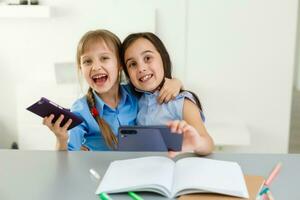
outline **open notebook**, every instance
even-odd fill
[[[241,168],[237,163],[233,162],[215,160],[196,157],[183,158],[176,162],[166,157],[154,156],[156,157],[145,157],[133,159],[113,161],[110,165],[96,191],[96,195],[102,192],[113,193],[132,191],[144,191],[155,192],[170,198],[178,197],[183,194],[196,193],[216,193],[229,195],[239,197],[248,198],[248,193]]]

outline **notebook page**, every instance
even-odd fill
[[[170,193],[173,180],[173,172],[175,165],[174,161],[165,157],[160,157],[156,156],[154,157],[145,157],[133,159],[115,161],[111,163],[103,178],[103,179],[97,189],[96,194],[103,192],[110,192],[108,193],[127,191],[134,188],[152,188],[148,186],[151,186],[153,188],[161,186],[165,187],[164,191],[168,190],[168,192],[165,192],[168,197]],[[146,191],[145,189],[140,191]]]
[[[194,189],[199,189],[203,191],[212,192],[242,197],[248,198],[248,193],[241,168],[237,163],[233,162],[215,160],[211,159],[201,158],[197,158],[185,158],[177,161],[175,168],[173,191],[172,190],[173,195],[179,191],[186,190],[182,193],[189,193],[187,189],[196,190]]]

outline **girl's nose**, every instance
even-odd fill
[[[145,65],[139,65],[138,69],[139,73],[141,73],[145,71],[146,71],[146,69]]]
[[[98,71],[97,70],[103,69],[102,64],[99,62],[98,62],[94,64],[92,70]]]

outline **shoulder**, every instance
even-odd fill
[[[183,107],[183,111],[184,117],[185,119],[187,115],[196,116],[197,116],[197,119],[199,115],[201,119],[204,123],[205,121],[205,117],[204,113],[200,109],[195,102],[190,100],[191,99],[184,99]],[[200,116],[199,114],[200,112]]]
[[[93,118],[90,112],[90,110],[87,103],[86,96],[84,96],[78,99],[73,103],[71,108],[71,112],[80,117],[83,121],[80,125],[70,130],[73,131],[73,132],[78,129],[79,130],[83,127],[87,126],[92,120]]]
[[[189,99],[184,99],[184,110],[188,109],[186,110],[191,111],[193,110],[197,112],[200,112],[200,110],[196,104],[192,101]]]
[[[204,120],[202,118],[201,112],[197,105],[191,101],[187,99],[184,100],[183,111],[183,119],[188,122],[190,122],[192,118],[192,121],[196,120],[200,120],[200,118],[203,122]]]
[[[71,112],[72,112],[77,115],[85,119],[86,118],[88,118],[89,120],[90,116],[91,116],[89,107],[87,103],[87,99],[86,96],[84,96],[76,100],[73,104],[71,108]]]
[[[183,91],[179,93],[175,99],[176,100],[180,100],[180,99],[182,100],[187,99],[191,101],[195,104],[196,104],[195,98],[192,93],[191,93],[188,91]]]
[[[182,91],[172,100],[167,103],[162,105],[167,105],[167,107],[170,113],[172,113],[175,117],[173,118],[182,120],[183,118],[185,103],[187,101],[188,101],[192,104],[196,103],[195,102],[192,94],[187,91]]]
[[[120,86],[122,91],[125,93],[121,94],[127,96],[133,101],[136,102],[138,99],[138,97],[132,86],[129,84],[121,84]]]
[[[133,91],[134,93],[132,86],[129,84],[121,84],[120,87],[125,90],[128,94],[133,95]]]
[[[183,104],[183,112],[186,113],[200,113],[200,116],[203,122],[205,122],[205,116],[203,112],[198,106],[195,98],[197,98],[191,92],[187,91],[184,91],[177,95],[184,99]]]
[[[87,108],[88,108],[86,97],[87,96],[84,96],[78,99],[72,104],[71,111],[74,112],[81,112],[81,111],[86,109]]]

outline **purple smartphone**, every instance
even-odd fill
[[[64,108],[49,100],[43,97],[40,100],[29,107],[26,109],[44,118],[45,117],[50,115],[53,114],[55,115],[54,119],[52,121],[53,124],[59,117],[62,113],[64,116],[64,118],[61,123],[60,126],[63,126],[70,118],[72,119],[72,123],[71,124],[68,128],[68,130],[80,124],[83,120],[79,117],[73,113],[68,109]]]

